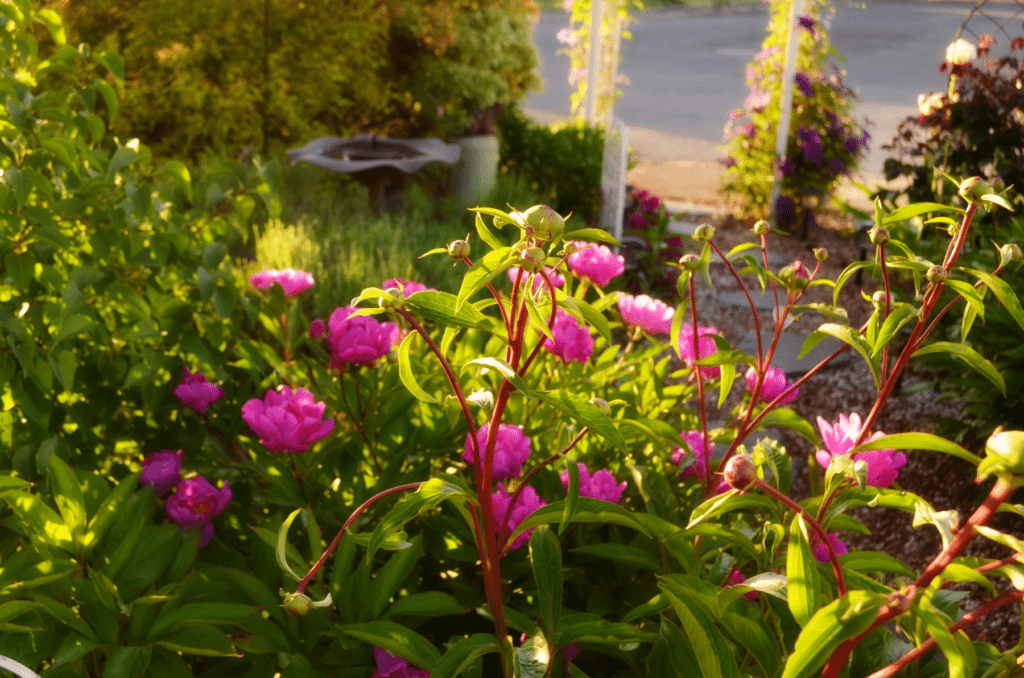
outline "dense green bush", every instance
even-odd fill
[[[581,121],[543,125],[533,122],[516,108],[510,108],[501,117],[498,124],[500,157],[499,166],[501,172],[516,174],[529,179],[540,200],[561,213],[573,213],[575,217],[589,223],[595,222],[599,217],[601,205],[601,178],[604,143],[603,129]]]

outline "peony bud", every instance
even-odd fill
[[[880,313],[885,309],[887,302],[891,302],[891,295],[887,295],[884,290],[880,290],[873,293],[871,299],[872,306]]]
[[[697,226],[693,235],[693,239],[697,242],[706,242],[713,238],[715,231],[714,227],[709,224],[702,224]]]
[[[526,271],[530,273],[536,273],[543,268],[546,258],[546,254],[543,249],[536,247],[531,247],[522,252],[521,257],[521,267]]]
[[[450,256],[456,259],[464,259],[468,257],[470,253],[470,246],[467,240],[457,240],[448,245],[448,252]]]
[[[1024,431],[1004,431],[1000,426],[990,437],[986,443],[985,451],[987,457],[997,459],[1006,470],[1013,473],[1024,473]]]
[[[612,411],[609,403],[604,399],[595,397],[590,400],[590,403],[596,407],[600,412],[606,416],[610,416]]]
[[[565,223],[562,217],[546,205],[540,205],[529,208],[524,215],[528,229],[532,229],[532,233],[527,233],[540,240],[553,240],[559,238],[564,231]]]
[[[751,458],[745,454],[737,454],[730,459],[726,465],[724,473],[725,480],[728,485],[734,489],[743,490],[757,479],[756,467]]]
[[[820,262],[825,262],[828,258],[829,254],[826,248],[814,248],[813,252],[816,260]]]
[[[298,617],[302,617],[308,614],[311,610],[313,606],[312,600],[303,594],[297,593],[287,593],[282,588],[280,592],[284,597],[284,602],[283,607],[292,615]]]
[[[960,186],[959,193],[962,198],[968,202],[974,202],[980,199],[985,195],[993,194],[995,190],[993,186],[979,177],[975,176],[967,179],[962,182]]]
[[[702,265],[701,259],[698,255],[690,253],[685,255],[679,259],[679,265],[685,270],[691,272],[695,272],[700,270]]]
[[[1001,265],[1005,265],[1010,262],[1022,258],[1021,248],[1015,243],[1009,243],[1002,246],[1000,250],[1001,256]]]
[[[869,231],[869,238],[871,243],[875,245],[882,245],[886,243],[890,240],[890,234],[888,229],[876,226]]]
[[[928,268],[925,276],[928,281],[935,284],[944,283],[948,276],[948,273],[945,268],[939,265],[933,265]]]
[[[764,235],[768,233],[770,229],[770,226],[768,222],[764,220],[758,220],[754,225],[752,229],[756,235]]]

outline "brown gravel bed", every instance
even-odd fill
[[[989,487],[975,485],[973,466],[953,457],[933,452],[909,451],[907,464],[900,470],[897,486],[927,499],[936,510],[956,509],[963,521],[983,499]],[[877,393],[872,377],[860,357],[855,354],[842,367],[819,372],[801,388],[800,396],[791,406],[813,424],[819,415],[832,423],[841,412],[867,414]],[[871,530],[872,535],[843,534],[844,541],[857,550],[878,550],[900,558],[918,572],[942,549],[938,531],[930,526],[913,529],[911,514],[889,509],[864,509],[851,512]],[[914,374],[911,364],[898,393],[891,397],[874,429],[890,433],[930,430],[929,419],[938,416],[955,418],[961,405],[953,401],[941,401],[922,378]],[[847,265],[860,258],[856,242],[842,236],[834,224],[818,230],[809,241],[769,234],[769,251],[780,253],[787,263],[800,258],[810,270],[815,266],[813,247],[826,247],[830,255],[819,276],[834,280]],[[714,325],[733,345],[754,328],[749,309],[720,304],[701,282],[698,294],[698,324]],[[1004,650],[1014,646],[1019,639],[1021,612],[1019,603],[999,609],[967,630],[972,639],[990,642]],[[871,308],[861,295],[870,295],[879,285],[866,274],[860,285],[851,280],[840,293],[840,304],[850,312],[850,325],[859,326],[870,316]],[[723,251],[756,237],[743,226],[719,220],[714,240]],[[1009,550],[979,536],[971,543],[965,554],[989,558],[1008,557]],[[806,312],[785,331],[805,336],[827,319],[818,313]],[[783,440],[794,459],[814,453],[810,443],[785,430]],[[999,514],[991,526],[1024,537],[1021,517],[1011,514]],[[729,292],[740,288],[723,266],[712,266],[711,276],[716,288]],[[960,587],[970,592],[963,608],[970,610],[991,598],[991,594],[976,586]],[[831,303],[831,288],[824,287],[810,289],[801,303],[812,301]],[[793,495],[798,498],[807,495],[806,470],[793,487]],[[760,312],[762,328],[772,327],[771,312]],[[996,587],[1007,591],[1009,583],[1000,579]],[[749,284],[760,291],[757,283],[751,276]]]

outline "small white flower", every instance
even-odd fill
[[[955,66],[965,65],[974,61],[977,57],[977,50],[974,44],[962,38],[961,38],[947,46],[945,61]]]

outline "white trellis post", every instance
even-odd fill
[[[797,24],[800,14],[798,6],[802,12],[806,0],[792,0],[787,39],[787,50],[782,82],[782,99],[780,105],[780,117],[776,148],[776,158],[780,158],[786,154],[788,142],[792,106],[793,90],[795,81],[796,59],[800,41],[800,37],[797,31]],[[780,194],[782,177],[778,161],[774,167],[770,206],[770,212],[774,218],[776,202]]]
[[[591,0],[589,44],[588,49],[588,66],[586,78],[586,94],[584,111],[585,119],[592,123],[596,122],[597,96],[597,90],[600,83],[599,68],[602,45],[602,32],[603,0]]]

